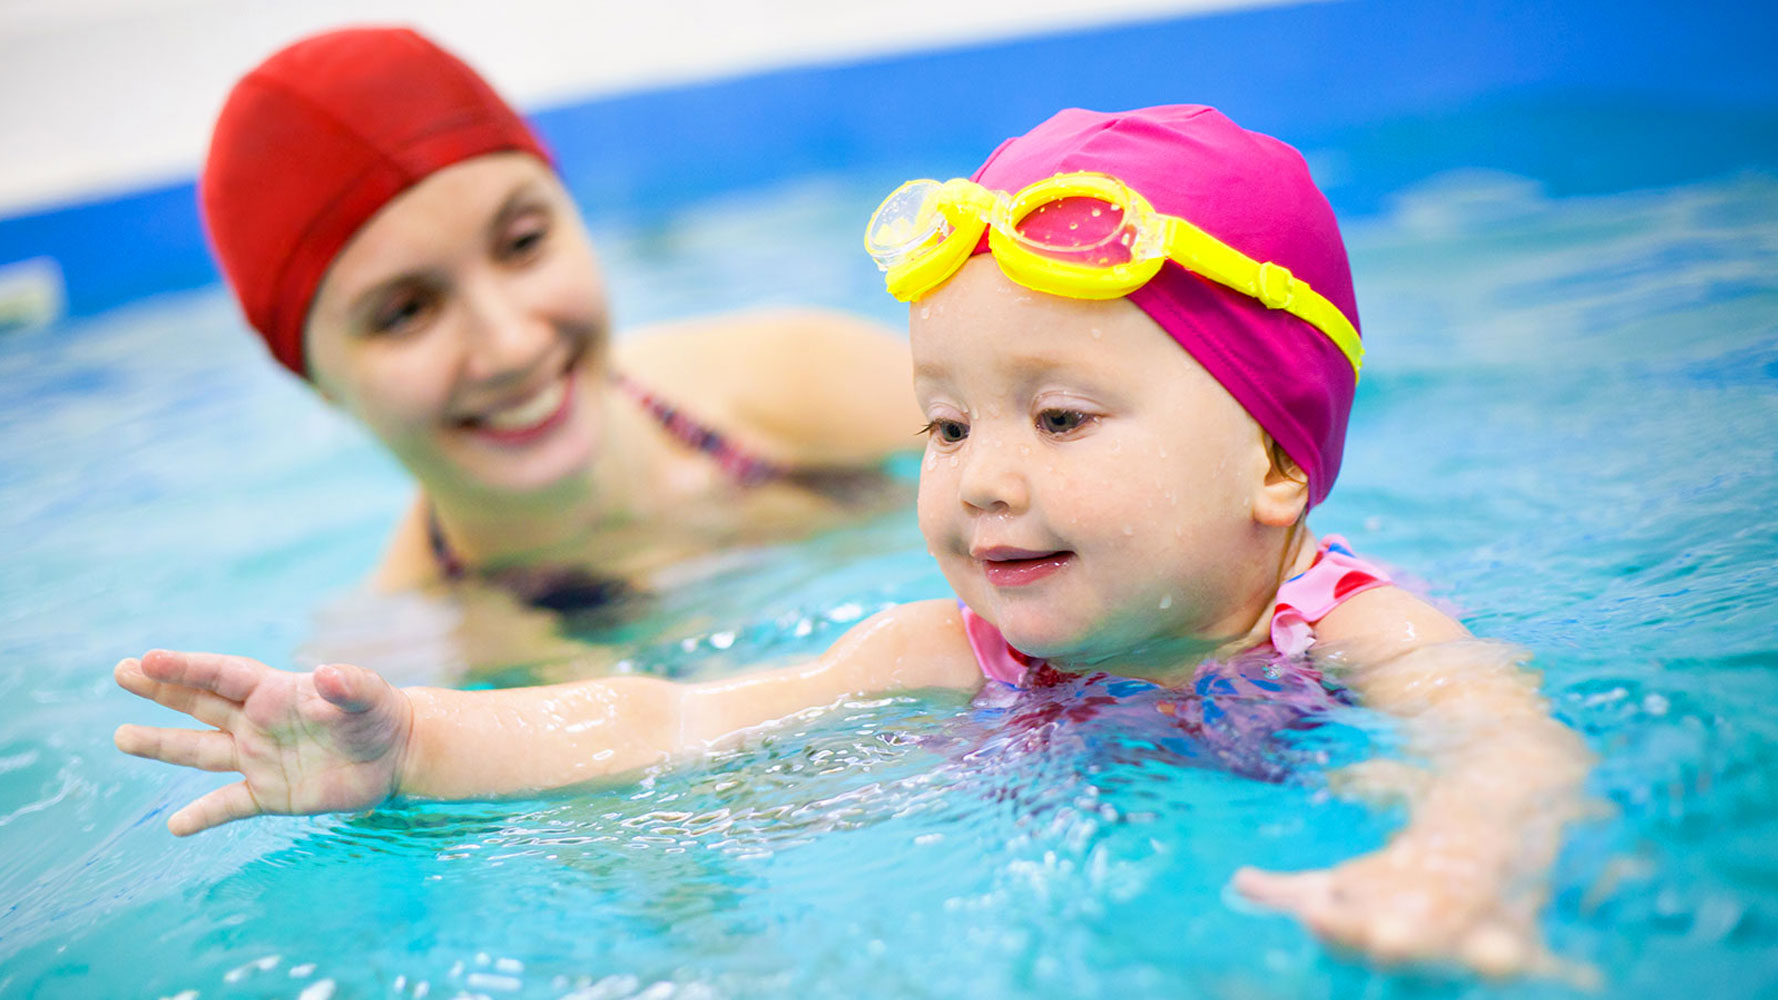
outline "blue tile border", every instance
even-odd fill
[[[1337,150],[1344,167],[1323,182],[1341,213],[1369,212],[1427,163],[1498,168],[1532,176],[1559,192],[1645,186],[1749,167],[1778,168],[1778,62],[1768,48],[1778,33],[1778,8],[1711,0],[1686,5],[1640,0],[1445,4],[1426,0],[1349,0],[1161,21],[838,65],[788,69],[717,82],[666,88],[541,110],[533,117],[592,217],[631,217],[696,198],[814,172],[868,169],[886,174],[965,172],[996,143],[1066,105],[1111,108],[1180,101],[1215,104],[1243,124],[1279,135],[1307,150]],[[199,287],[218,280],[205,248],[190,181],[0,220],[0,265],[37,256],[54,259],[65,277],[68,314],[85,316],[155,293]]]

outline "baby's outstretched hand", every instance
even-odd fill
[[[396,793],[403,753],[414,722],[410,700],[375,672],[349,665],[325,665],[308,674],[279,671],[246,657],[156,650],[118,663],[114,675],[121,687],[215,728],[209,731],[124,725],[117,729],[114,742],[124,753],[209,771],[240,771],[244,780],[205,794],[174,813],[167,822],[170,832],[182,837],[232,821],[264,814],[305,814],[366,809]]]
[[[1384,963],[1458,963],[1492,978],[1528,974],[1580,979],[1586,972],[1556,960],[1544,947],[1535,919],[1537,899],[1510,899],[1497,881],[1437,847],[1400,836],[1385,848],[1325,870],[1282,873],[1243,868],[1233,878],[1234,889],[1253,901],[1294,915],[1322,938]]]

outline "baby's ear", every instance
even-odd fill
[[[1290,527],[1302,517],[1308,501],[1308,487],[1307,476],[1296,462],[1267,434],[1263,440],[1269,461],[1269,467],[1255,496],[1253,514],[1256,522],[1269,527]]]

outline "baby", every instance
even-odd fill
[[[1098,671],[1179,687],[1234,670],[1317,679],[1328,670],[1366,705],[1402,718],[1410,751],[1427,766],[1371,766],[1356,784],[1405,797],[1410,821],[1383,849],[1328,870],[1290,875],[1243,870],[1234,884],[1251,899],[1296,913],[1322,936],[1385,960],[1457,959],[1491,974],[1546,967],[1535,919],[1562,826],[1576,811],[1588,758],[1575,734],[1554,721],[1512,649],[1480,641],[1332,536],[1316,540],[1304,520],[1336,477],[1362,353],[1347,257],[1331,210],[1295,150],[1204,107],[1169,106],[1116,115],[1067,110],[996,151],[970,181],[913,181],[894,192],[873,217],[866,240],[896,296],[910,302],[915,387],[929,423],[918,500],[920,530],[958,598],[901,605],[861,622],[814,662],[691,684],[627,675],[547,687],[486,691],[396,688],[366,669],[336,664],[295,675],[241,657],[156,651],[117,665],[122,687],[215,727],[207,732],[121,726],[115,740],[126,753],[245,777],[176,811],[168,827],[181,836],[248,816],[366,809],[395,796],[465,799],[559,787],[684,756],[746,729],[862,693],[937,688],[970,690]]]

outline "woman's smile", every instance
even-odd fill
[[[573,408],[575,373],[571,368],[536,391],[514,401],[459,420],[457,424],[481,438],[503,445],[526,445],[541,439],[567,420]]]

